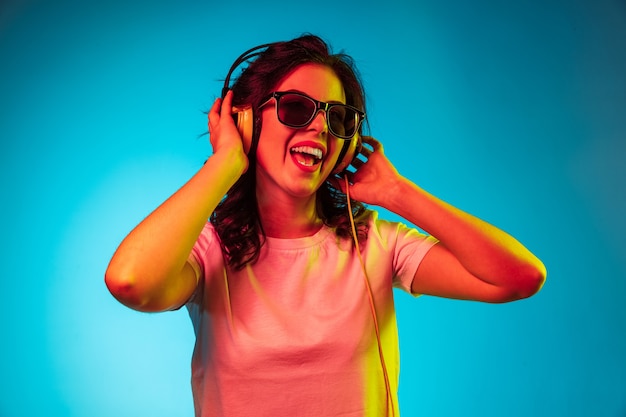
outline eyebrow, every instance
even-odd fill
[[[317,101],[320,101],[324,103],[332,104],[336,104],[347,105],[347,104],[340,101],[330,101],[326,102],[321,100],[318,100],[312,97],[307,93],[303,91],[296,89],[287,89],[289,90],[284,90],[281,92],[289,92],[298,93],[311,98]]]

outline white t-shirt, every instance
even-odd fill
[[[290,416],[313,417],[328,416],[357,417],[385,415],[387,395],[364,272],[351,240],[339,240],[331,229],[324,227],[313,236],[294,239],[267,238],[256,263],[238,271],[225,266],[217,235],[212,225],[207,223],[192,251],[191,261],[202,277],[197,292],[186,305],[194,326],[196,341],[192,361],[192,386],[197,417],[263,417]],[[423,257],[436,240],[402,224],[379,220],[374,212],[370,219],[368,237],[361,249],[376,311],[391,390],[397,417],[397,389],[399,366],[399,348],[392,287],[397,287],[409,292],[412,280]]]

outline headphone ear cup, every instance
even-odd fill
[[[252,142],[253,128],[253,112],[252,107],[248,106],[244,107],[233,107],[233,118],[237,127],[239,133],[242,139],[245,154],[248,154],[250,150]]]
[[[358,133],[347,143],[343,145],[346,149],[341,160],[336,163],[335,167],[332,172],[332,174],[340,174],[347,169],[354,159],[358,154],[361,148],[361,138]]]

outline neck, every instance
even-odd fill
[[[264,231],[268,237],[283,238],[296,238],[310,236],[319,231],[323,224],[322,219],[317,215],[315,194],[305,199],[281,199],[274,196],[271,198],[265,198],[257,193],[260,220]]]

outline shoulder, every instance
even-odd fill
[[[213,225],[208,220],[204,226],[193,247],[191,255],[196,261],[200,265],[207,263],[207,260],[213,256],[219,255],[221,259],[221,248],[220,239]]]
[[[377,211],[372,213],[368,224],[369,226],[365,248],[372,253],[388,253],[397,260],[402,259],[415,261],[415,266],[419,263],[432,246],[437,243],[437,239],[417,229],[399,221],[392,221],[379,218]]]
[[[196,245],[201,244],[206,244],[219,243],[220,239],[216,230],[212,223],[209,221],[207,221],[204,226],[197,240]]]
[[[429,236],[416,228],[399,221],[393,221],[380,218],[377,211],[370,211],[369,218],[367,223],[368,227],[368,238],[373,236],[384,241],[394,241],[405,238],[411,238],[421,240],[430,238]]]

